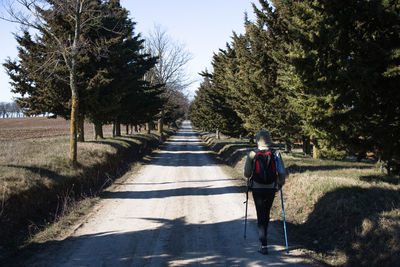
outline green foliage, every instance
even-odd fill
[[[187,97],[182,92],[178,91],[173,91],[165,104],[164,105],[164,123],[171,125],[173,125],[179,120],[183,118],[187,115],[189,107],[189,101]]]
[[[245,133],[245,131],[241,125],[241,120],[234,111],[230,103],[230,98],[228,88],[219,80],[216,72],[212,75],[204,71],[201,75],[205,78],[202,82],[194,100],[191,104],[189,110],[189,116],[193,124],[197,127],[210,131],[219,130],[220,132],[234,136],[239,136]],[[226,58],[226,54],[222,52],[219,54],[214,56],[213,64],[216,69],[225,67],[218,63]]]
[[[275,22],[271,8],[268,5],[265,13],[256,9],[258,19],[256,24],[245,20],[246,32],[243,36],[234,34],[231,44],[227,45],[226,50],[220,50],[218,54],[214,54],[212,65],[214,71],[210,76],[215,87],[214,91],[200,90],[195,102],[204,101],[196,106],[215,106],[220,108],[214,108],[212,119],[202,123],[213,129],[217,129],[216,124],[211,120],[222,121],[219,115],[230,119],[229,125],[235,125],[234,129],[240,129],[240,132],[247,133],[254,135],[262,128],[267,129],[274,135],[290,143],[301,137],[300,121],[296,113],[289,108],[288,93],[276,84],[277,76],[277,63],[272,54],[273,47],[276,42],[275,37],[264,28],[271,29]],[[211,100],[205,101],[201,100],[208,93]],[[226,134],[233,134],[233,130],[227,130]],[[227,107],[221,112],[222,107]],[[192,110],[196,109],[194,104]]]
[[[46,55],[46,45],[42,38],[33,39],[27,30],[20,36],[15,36],[19,45],[18,50],[19,61],[7,60],[4,65],[11,80],[12,92],[21,94],[21,97],[17,98],[16,103],[23,108],[27,115],[34,115],[49,112],[56,114],[65,118],[69,118],[69,106],[70,92],[67,80],[63,81],[60,79],[47,79],[50,71],[57,77],[68,77],[66,67],[61,67],[51,70],[46,67],[46,61],[50,60]]]
[[[333,160],[342,160],[346,158],[347,152],[343,150],[338,150],[334,148],[322,148],[320,151],[321,155],[321,159],[322,158]]]
[[[274,1],[279,19],[286,28],[287,38],[283,46],[287,50],[280,63],[281,85],[293,92],[292,102],[303,122],[303,129],[316,138],[321,139],[330,147],[344,146],[357,151],[374,151],[383,160],[391,162],[394,155],[398,154],[400,150],[398,137],[400,132],[399,116],[400,109],[399,104],[400,94],[397,88],[400,80],[397,70],[399,63],[398,50],[400,46],[399,21],[399,4],[395,1],[321,1]]]
[[[162,103],[159,96],[162,92],[161,85],[152,85],[144,81],[144,75],[156,64],[156,58],[142,53],[143,47],[143,40],[140,35],[134,34],[135,23],[128,18],[128,11],[120,6],[119,1],[107,1],[102,3],[98,1],[90,1],[91,8],[104,15],[98,25],[82,28],[81,39],[88,44],[87,49],[81,49],[78,55],[77,74],[78,79],[79,113],[81,117],[85,117],[94,123],[103,124],[116,121],[133,124],[145,123],[157,114]],[[13,61],[9,59],[4,65],[12,81],[13,91],[22,95],[16,101],[24,109],[26,114],[30,115],[48,112],[68,119],[70,115],[71,103],[71,92],[69,86],[69,71],[65,64],[59,64],[65,59],[53,49],[56,45],[54,39],[45,32],[41,32],[34,38],[26,31],[20,36],[15,36],[19,45],[18,60]],[[41,13],[59,39],[66,40],[73,34],[73,20],[61,13],[55,11],[51,5],[48,10],[42,10]]]
[[[189,110],[189,116],[194,126],[198,127],[204,130],[212,131],[218,127],[217,123],[222,119],[221,114],[215,112],[216,105],[215,107],[214,103],[213,94],[215,91],[215,89],[211,82],[211,77],[208,73],[204,73],[203,76],[204,78],[197,92],[194,100],[191,104]]]
[[[245,21],[245,34],[241,35],[234,34],[226,49],[213,56],[213,65],[214,71],[211,75],[215,88],[211,90],[200,89],[191,110],[193,115],[196,108],[209,109],[209,114],[202,117],[201,123],[212,129],[216,129],[216,121],[222,113],[219,109],[210,109],[214,105],[220,106],[224,99],[238,116],[234,119],[248,132],[253,134],[262,128],[267,128],[272,134],[289,144],[294,141],[304,139],[302,136],[311,136],[319,156],[331,158],[343,158],[345,152],[364,153],[371,150],[383,163],[388,173],[395,169],[395,160],[400,153],[400,92],[398,88],[400,81],[400,3],[394,0],[348,1],[336,1],[320,0],[314,1],[280,0],[272,0],[273,8],[267,0],[259,0],[261,8],[253,7],[257,18],[255,22]],[[217,94],[221,100],[215,101]]]

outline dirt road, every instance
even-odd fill
[[[169,140],[167,146],[157,154],[152,162],[141,169],[140,173],[129,179],[117,191],[106,194],[100,204],[101,208],[96,212],[69,238],[59,243],[56,250],[39,256],[31,264],[35,266],[185,266],[189,265],[238,266],[257,266],[276,265],[285,266],[305,264],[295,250],[286,255],[282,230],[279,226],[272,224],[269,231],[270,253],[267,257],[256,252],[258,245],[255,217],[255,211],[252,200],[249,206],[247,240],[243,239],[245,196],[239,182],[228,177],[206,152],[193,132],[189,122],[185,122],[177,135]]]

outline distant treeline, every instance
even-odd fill
[[[204,79],[190,108],[190,118],[195,126],[207,130],[221,132],[232,136],[255,135],[259,129],[265,128],[288,145],[301,141],[304,145],[304,152],[311,153],[310,142],[312,142],[314,157],[343,158],[350,153],[361,159],[368,152],[373,152],[387,172],[395,170],[400,164],[400,6],[398,0],[345,1],[333,0],[302,1],[292,0],[260,0],[261,9],[254,5],[255,21],[244,18],[245,34],[235,34],[225,48],[214,54],[212,61],[213,72],[206,71],[202,73]]]
[[[0,117],[3,118],[8,118],[25,117],[24,112],[22,108],[20,108],[16,102],[0,102]]]

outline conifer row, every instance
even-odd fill
[[[225,48],[214,54],[212,62],[213,72],[207,73],[190,108],[190,118],[195,126],[209,130],[217,130],[230,135],[246,134],[253,135],[261,128],[269,129],[273,136],[285,142],[288,146],[297,141],[303,141],[305,152],[310,152],[308,142],[312,140],[314,157],[342,157],[350,153],[362,158],[366,152],[373,152],[387,173],[397,169],[400,153],[400,5],[398,0],[345,1],[333,0],[300,1],[296,0],[260,0],[261,9],[253,5],[256,18],[254,22],[245,19],[245,34],[235,34]]]

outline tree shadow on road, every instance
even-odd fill
[[[152,186],[156,185],[175,184],[181,184],[200,183],[220,182],[231,181],[236,181],[238,182],[243,181],[242,179],[238,178],[232,178],[230,179],[216,179],[206,180],[202,179],[192,180],[185,180],[169,181],[151,182],[145,183],[147,182],[132,182],[119,183],[117,182],[113,184],[120,185],[148,185]]]
[[[174,153],[166,151],[160,151],[162,152],[153,153],[152,158],[151,156],[151,161],[147,162],[150,165],[160,166],[183,167],[197,167],[214,166],[219,164],[208,155],[211,155],[207,152],[200,151],[200,153],[190,152],[182,152]]]
[[[201,187],[191,187],[177,188],[161,190],[151,190],[151,186],[147,192],[142,190],[138,191],[125,191],[109,192],[105,192],[102,196],[102,198],[111,199],[153,199],[184,196],[200,196],[217,195],[226,194],[239,193],[244,192],[245,188],[244,186],[238,186],[216,187],[205,186]]]
[[[200,167],[220,165],[215,159],[212,153],[204,149],[200,143],[191,143],[185,144],[186,142],[181,143],[168,143],[159,150],[152,154],[150,158],[146,161],[144,161],[145,164],[159,166],[182,167]]]
[[[199,144],[202,142],[198,140],[194,140],[180,139],[168,139],[170,140],[166,141],[164,146],[170,144],[175,144],[179,143],[180,144],[184,143],[193,144]]]
[[[269,256],[262,255],[256,252],[258,244],[255,221],[248,221],[248,239],[243,240],[243,220],[236,220],[214,223],[203,222],[197,223],[188,223],[184,217],[171,220],[160,218],[141,218],[131,217],[125,219],[130,220],[133,226],[144,221],[149,225],[155,226],[145,230],[120,233],[111,231],[72,237],[62,241],[52,241],[41,244],[34,244],[30,246],[36,250],[34,257],[23,260],[23,264],[28,266],[50,266],[61,262],[76,266],[157,266],[188,265],[233,266],[244,266],[255,265],[262,266],[268,264],[275,265],[300,266],[296,255],[287,255],[282,247],[276,248],[277,245],[281,246],[281,240],[270,240],[271,247]]]
[[[184,144],[187,142],[183,142],[185,143],[175,144],[169,143],[167,146],[162,149],[163,151],[172,152],[191,151],[203,151],[203,147],[198,144],[190,144],[192,143]]]

